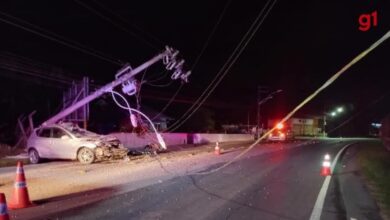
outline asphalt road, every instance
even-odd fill
[[[105,199],[101,201],[51,216],[47,219],[309,219],[325,178],[320,175],[320,169],[323,157],[327,152],[334,158],[338,151],[348,143],[353,142],[344,140],[343,142],[327,141],[290,149],[286,149],[255,156],[247,156],[218,172],[207,175],[190,175],[178,177],[160,183]],[[355,179],[341,179],[335,174],[330,184],[321,219],[345,219],[356,215],[352,212],[359,212],[358,208],[345,208],[354,204],[345,204],[346,201],[354,201],[354,197],[361,193],[360,198],[367,199],[366,203],[371,207],[373,202],[365,191],[357,186],[351,192],[339,191],[352,182],[360,182]],[[375,213],[366,219],[380,219]],[[339,162],[344,164],[341,169],[346,167],[346,162]],[[207,168],[211,169],[220,165],[220,164]]]

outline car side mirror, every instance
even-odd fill
[[[64,135],[60,137],[62,138],[61,139],[65,140],[69,139],[69,136],[68,135]]]

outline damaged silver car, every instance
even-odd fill
[[[81,128],[72,123],[59,123],[48,126],[45,126],[34,129],[27,141],[27,149],[29,157],[31,163],[39,163],[43,158],[48,159],[67,159],[78,160],[84,164],[90,164],[96,161],[125,158],[129,151],[125,148],[124,148],[120,141],[115,137],[107,135],[100,135]]]

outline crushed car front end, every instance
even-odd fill
[[[123,145],[117,138],[109,136],[100,136],[95,142],[96,146],[95,151],[95,155],[97,160],[107,160],[118,159],[122,159],[128,155],[128,149],[123,146]]]

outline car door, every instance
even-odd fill
[[[37,150],[41,158],[50,158],[50,154],[51,136],[51,128],[43,128],[41,129],[36,131],[36,135],[32,141],[31,145]]]
[[[50,149],[51,154],[55,156],[55,158],[64,159],[73,159],[75,152],[74,148],[76,147],[72,146],[75,144],[73,139],[72,138],[67,132],[62,129],[57,127],[53,127],[52,129],[52,133]]]

